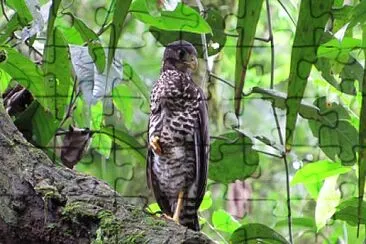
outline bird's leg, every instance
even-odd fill
[[[173,221],[175,221],[178,225],[179,223],[179,215],[183,205],[183,191],[180,191],[178,195],[177,205],[173,216]]]
[[[162,153],[162,150],[160,146],[159,141],[160,138],[158,136],[154,136],[150,142],[150,145],[155,153],[159,155],[163,154]]]

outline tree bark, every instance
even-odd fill
[[[176,224],[145,213],[143,208],[130,204],[105,183],[93,177],[81,174],[61,166],[57,166],[48,158],[46,154],[26,141],[14,125],[4,109],[0,99],[0,243],[152,243],[213,243],[204,234],[192,231]]]

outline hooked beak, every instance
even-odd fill
[[[198,68],[198,62],[197,57],[193,56],[192,56],[190,61],[186,61],[185,63],[194,71]]]

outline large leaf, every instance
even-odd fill
[[[325,226],[326,223],[328,219],[330,219],[335,212],[336,211],[336,207],[339,203],[341,194],[339,189],[337,187],[337,183],[338,175],[334,175],[336,176],[329,177],[325,180],[323,185],[320,191],[316,202],[315,213],[315,217],[317,229],[318,231]]]
[[[361,201],[361,206],[358,198],[352,198],[342,202],[336,209],[337,209],[336,213],[334,214],[334,218],[340,220],[346,221],[349,224],[353,226],[357,225],[358,223],[361,224],[366,224],[366,203],[365,201]],[[359,216],[359,207],[362,207],[362,212],[361,210],[362,215]]]
[[[7,0],[6,3],[6,4],[17,12],[19,17],[20,23],[24,26],[26,26],[33,18],[31,13],[27,6],[26,1],[24,0]]]
[[[291,185],[296,185],[294,184],[302,183],[304,184],[318,182],[323,180],[328,177],[346,173],[353,169],[351,168],[353,167],[341,166],[343,165],[339,162],[334,162],[328,160],[324,160],[320,161],[306,164],[303,168],[299,169],[294,176],[291,182]]]
[[[248,0],[239,0],[238,17],[237,25],[236,29],[239,35],[237,42],[236,51],[235,81],[235,100],[234,105],[236,117],[240,115],[240,107],[243,87],[244,87],[245,78],[250,56],[251,50],[254,42],[255,34],[259,18],[263,3],[263,0],[252,1]]]
[[[88,50],[89,54],[92,58],[96,66],[99,73],[103,73],[105,68],[106,58],[106,56],[104,50],[97,34],[91,29],[80,19],[71,15],[72,17],[73,23],[76,29],[80,34],[82,38],[88,45]]]
[[[238,179],[243,180],[251,176],[257,168],[259,163],[259,157],[257,152],[252,148],[253,144],[250,138],[241,133],[232,132],[232,133],[224,134],[214,141],[211,145],[210,157],[209,178],[215,181],[225,183],[231,183]]]
[[[200,206],[198,211],[200,212],[204,211],[208,209],[212,206],[212,202],[211,191],[206,191],[203,199]]]
[[[353,38],[351,37],[345,37],[340,41],[336,39],[333,39],[319,46],[318,50],[317,51],[317,55],[319,58],[324,57],[330,59],[334,59],[341,62],[346,62],[348,59],[349,54],[352,50],[362,48],[362,40]]]
[[[316,62],[317,58],[316,55],[317,49],[320,43],[321,36],[323,35],[325,26],[330,16],[330,12],[333,0],[314,1],[310,0],[302,0],[301,2],[295,37],[292,50],[289,79],[287,99],[286,103],[287,107],[286,126],[286,148],[290,151],[292,143],[297,117],[299,110],[301,101],[307,84],[307,80],[311,70],[312,65]]]
[[[230,238],[230,242],[234,244],[240,244],[244,243],[248,244],[265,243],[275,243],[288,244],[288,243],[284,237],[283,237],[278,233],[272,229],[263,224],[253,223],[254,224],[249,224],[243,225],[239,228],[232,234]]]
[[[147,152],[145,145],[142,145],[135,137],[130,135],[128,132],[119,130],[113,128],[105,127],[100,128],[100,132],[105,134],[111,137],[114,142],[122,146],[124,150],[128,150],[132,152],[136,152],[136,156],[143,162],[145,162],[146,158]]]
[[[109,73],[113,72],[113,67],[112,63],[114,63],[115,57],[115,53],[117,49],[117,47],[118,41],[122,33],[122,31],[124,23],[126,17],[132,0],[115,0],[115,2],[112,21],[108,48],[107,65],[107,80],[109,80],[111,75],[112,76],[114,75]]]
[[[224,210],[220,209],[213,212],[212,217],[212,222],[215,228],[216,229],[224,232],[233,233],[236,229],[240,227],[240,226],[239,222],[234,219],[229,213]]]
[[[148,87],[144,81],[145,80],[142,80],[138,73],[132,68],[132,66],[125,62],[123,64],[123,80],[126,81],[131,81],[133,84],[140,92],[143,96],[145,100],[146,105],[148,105],[150,100],[149,88]]]
[[[45,99],[47,103],[47,106],[56,117],[58,119],[63,119],[65,110],[67,108],[69,101],[69,90],[71,87],[71,79],[72,75],[71,70],[71,66],[69,60],[69,56],[68,45],[65,40],[61,32],[57,28],[53,28],[50,33],[49,33],[45,48],[43,60],[43,67],[45,83],[46,92],[47,96]]]
[[[206,43],[208,50],[208,55],[213,55],[218,53],[224,46],[226,42],[226,38],[224,20],[219,11],[213,8],[205,9],[205,19],[211,27],[213,32],[212,35],[206,34]],[[199,57],[204,57],[203,52],[201,35],[195,33],[180,31],[172,31],[162,30],[154,27],[150,27],[149,31],[152,33],[156,40],[165,46],[174,41],[179,40],[185,40],[193,44],[197,50]]]
[[[211,33],[212,31],[209,24],[203,19],[197,11],[184,4],[180,3],[177,6],[174,11],[162,11],[160,16],[152,16],[147,8],[145,0],[136,0],[131,4],[130,11],[134,17],[145,23],[157,28],[164,30],[179,31],[183,31],[197,33]]]
[[[60,120],[57,120],[51,112],[47,111],[40,105],[38,101],[34,101],[24,112],[17,117],[14,123],[27,139],[39,147],[46,147],[51,139],[54,135],[58,128],[59,128]]]
[[[5,58],[1,60],[0,64],[0,68],[10,75],[10,76],[24,87],[28,89],[32,94],[40,103],[43,107],[50,110],[47,106],[48,105],[45,100],[45,97],[47,97],[44,86],[43,72],[38,66],[33,63],[26,57],[10,47],[0,46],[0,53],[3,53]]]
[[[343,165],[353,165],[356,161],[356,154],[354,149],[356,148],[358,143],[357,140],[358,134],[356,130],[349,121],[350,117],[344,107],[336,103],[328,103],[325,97],[320,97],[313,102],[320,108],[320,115],[322,115],[322,121],[317,121],[313,120],[309,121],[309,125],[314,136],[319,139],[319,146],[326,155],[333,160],[336,160],[336,155],[341,160]]]
[[[20,23],[19,16],[16,12],[7,23],[5,27],[5,30],[3,29],[0,34],[0,44],[4,43],[7,39],[7,38],[11,37],[12,33],[17,30],[20,26]]]
[[[83,94],[84,98],[88,105],[96,103],[99,100],[111,94],[112,89],[122,81],[122,77],[123,69],[120,52],[116,52],[116,57],[113,61],[111,68],[108,75],[107,69],[103,73],[99,73],[94,63],[92,58],[88,52],[88,48],[80,46],[70,45],[70,49],[71,59],[75,72],[79,82],[79,86]]]
[[[255,94],[259,94],[261,95],[263,99],[268,100],[276,107],[282,109],[286,109],[286,94],[275,90],[261,88],[259,87],[253,87],[251,93]],[[321,121],[322,120],[322,116],[320,114],[320,110],[315,106],[311,104],[308,104],[304,102],[301,102],[300,108],[299,112],[302,117],[308,119],[317,120]]]

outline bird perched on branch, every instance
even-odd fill
[[[149,122],[149,147],[147,159],[147,182],[152,189],[157,202],[166,217],[193,230],[199,231],[199,225],[197,211],[202,201],[205,191],[207,178],[209,146],[208,121],[207,105],[204,94],[200,87],[193,82],[191,74],[197,67],[197,52],[193,45],[185,41],[177,41],[168,45],[165,50],[160,78],[155,82],[151,96],[151,112]]]

